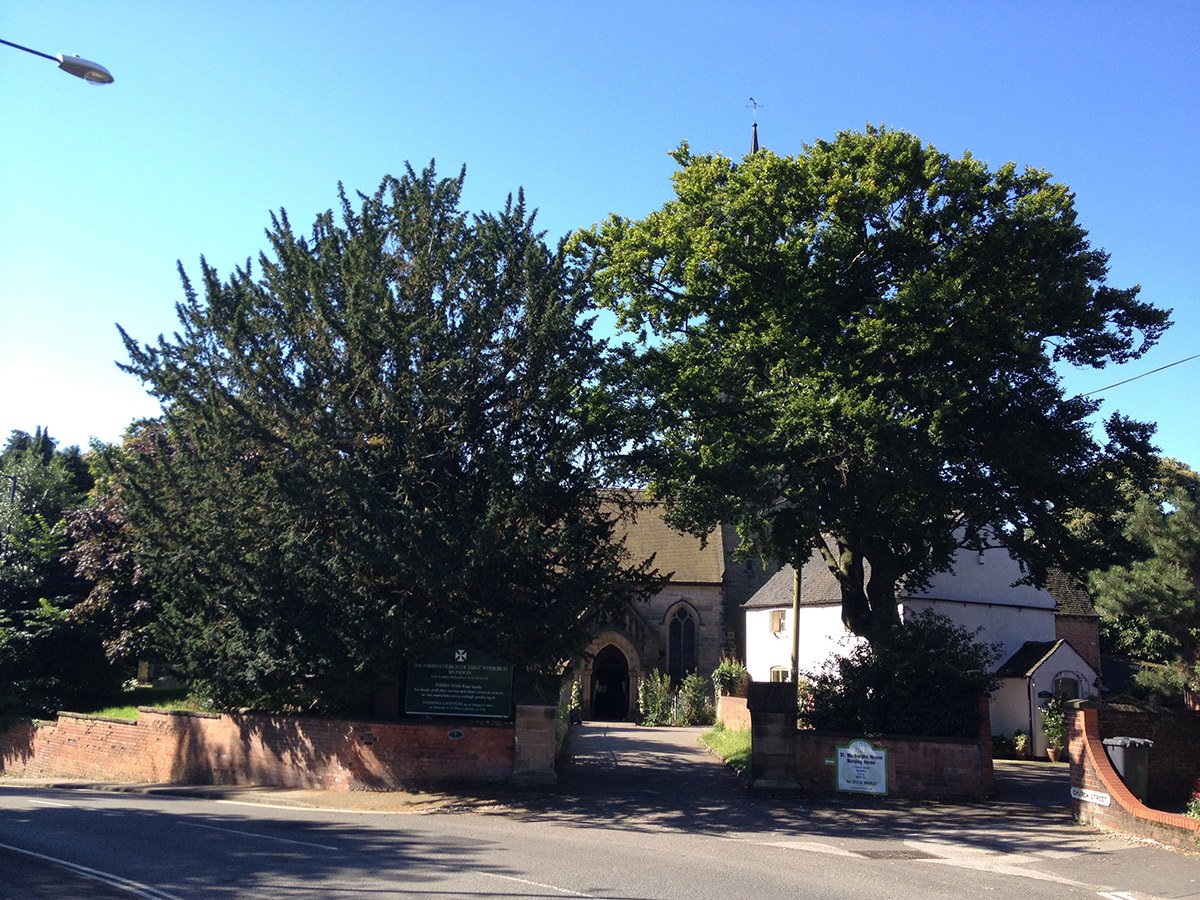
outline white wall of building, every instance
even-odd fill
[[[1026,585],[1013,585],[1024,576],[1019,564],[1005,548],[994,548],[980,553],[964,550],[956,551],[952,570],[934,575],[931,579],[928,588],[923,591],[905,592],[915,597],[982,602],[1004,605],[1014,605],[1055,609],[1055,600],[1046,590]]]
[[[840,605],[802,606],[800,611],[799,654],[801,672],[818,669],[829,656],[846,654],[858,639],[847,633],[841,620]],[[784,628],[777,633],[772,632],[771,609],[750,609],[746,611],[747,670],[754,681],[771,681],[771,669],[776,667],[791,671],[792,610],[786,607]]]
[[[1028,641],[1054,641],[1056,637],[1053,604],[1048,608],[1033,608],[996,603],[909,599],[902,604],[903,615],[928,609],[948,618],[957,625],[973,632],[980,628],[976,640],[982,643],[998,643],[1002,645],[1000,655],[992,668],[996,668],[1007,660]]]

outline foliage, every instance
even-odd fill
[[[1043,730],[1049,747],[1060,750],[1065,747],[1067,739],[1067,721],[1066,710],[1062,700],[1058,698],[1051,698],[1042,708]]]
[[[1196,819],[1200,819],[1200,797],[1194,796],[1188,800],[1184,815]]]
[[[10,477],[1,482],[6,490],[0,500],[0,562],[0,713],[43,715],[59,710],[86,706],[119,683],[118,673],[106,663],[97,631],[85,623],[71,620],[67,614],[82,590],[65,555],[67,544],[65,517],[72,508],[82,504],[92,480],[77,446],[60,451],[48,433],[39,429],[32,436],[22,431],[13,432],[0,456],[0,470]]]
[[[440,179],[431,168],[390,178],[355,204],[342,191],[340,216],[319,215],[308,238],[295,234],[285,212],[272,217],[269,251],[225,278],[201,259],[202,297],[180,268],[184,286],[179,332],[150,346],[124,335],[131,371],[163,402],[167,414],[135,435],[136,449],[119,456],[117,478],[140,564],[156,588],[156,627],[166,656],[222,703],[272,708],[318,703],[328,709],[363,706],[376,680],[394,677],[407,659],[437,646],[478,642],[527,669],[553,671],[648,583],[612,538],[613,517],[599,490],[609,480],[602,463],[622,443],[611,418],[598,415],[593,396],[605,349],[590,333],[588,290],[564,252],[548,250],[520,196],[497,213],[468,217],[459,207],[464,176]]]
[[[637,693],[637,702],[640,726],[658,726],[672,724],[672,696],[670,678],[664,673],[655,668],[640,680]]]
[[[1161,459],[1155,480],[1148,490],[1134,494],[1124,525],[1124,536],[1140,550],[1140,559],[1091,572],[1088,586],[1100,613],[1105,644],[1111,651],[1149,662],[1165,664],[1174,670],[1175,696],[1183,686],[1200,687],[1200,474],[1175,459]],[[1171,689],[1152,669],[1144,669],[1146,679],[1154,679],[1156,688]]]
[[[1027,749],[1029,736],[1023,731],[1019,729],[1014,732],[1012,739],[1013,750],[1019,755],[1023,755]]]
[[[1171,707],[1182,706],[1185,690],[1189,685],[1189,680],[1185,672],[1179,666],[1162,664],[1144,663],[1138,667],[1134,677],[1134,684],[1132,692],[1135,698],[1146,701],[1152,705],[1161,705]]]
[[[736,696],[740,691],[744,683],[748,678],[748,673],[744,665],[737,659],[723,657],[712,673],[712,680],[717,696]]]
[[[1051,563],[1085,570],[1112,547],[1111,524],[1120,472],[1142,479],[1152,428],[1114,415],[1107,423],[1108,444],[1097,446],[1090,421],[1101,400],[1065,394],[1056,365],[1100,367],[1139,358],[1169,324],[1167,313],[1106,282],[1109,257],[1091,246],[1076,219],[1073,194],[1046,173],[1006,164],[993,171],[969,155],[956,160],[904,132],[872,128],[815,143],[789,159],[764,150],[736,163],[719,155],[693,155],[685,143],[676,151],[675,198],[639,222],[615,216],[575,240],[594,268],[595,294],[633,339],[612,403],[637,428],[631,462],[667,504],[670,522],[701,536],[720,522],[737,524],[746,551],[801,566],[817,548],[841,585],[843,620],[853,632],[871,639],[895,631],[897,581],[917,586],[950,565],[956,548],[1004,544],[1029,566],[1028,579],[1040,583]]]
[[[709,682],[703,676],[693,672],[685,676],[678,691],[675,706],[676,711],[674,724],[685,725],[709,725],[714,721],[715,713],[709,691]]]
[[[859,640],[847,655],[830,659],[821,670],[808,676],[811,699],[802,713],[803,725],[821,730],[948,737],[975,737],[979,724],[980,697],[994,689],[997,680],[990,670],[999,657],[999,645],[979,644],[975,634],[953,624],[949,619],[927,610],[896,626],[874,644]]]
[[[118,662],[129,662],[153,656],[156,607],[153,589],[137,555],[137,539],[127,517],[122,486],[112,478],[113,460],[121,453],[137,453],[140,447],[136,433],[127,438],[122,448],[94,445],[92,458],[95,468],[101,472],[89,503],[69,512],[66,517],[68,545],[63,558],[74,567],[76,576],[87,583],[87,593],[70,611],[71,620],[92,624],[103,636],[105,652],[109,659]]]
[[[701,736],[700,741],[741,775],[746,775],[750,770],[752,746],[750,729],[727,729],[718,722],[712,730]]]

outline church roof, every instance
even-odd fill
[[[724,571],[724,542],[719,528],[710,533],[704,546],[696,536],[676,531],[663,521],[661,504],[640,500],[637,504],[632,518],[618,522],[616,532],[618,536],[623,536],[632,561],[639,562],[654,555],[653,567],[663,574],[671,574],[672,583],[705,584],[722,584]]]

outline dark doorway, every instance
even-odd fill
[[[608,645],[598,653],[593,664],[591,706],[593,719],[608,721],[624,721],[628,712],[628,698],[629,670],[627,658],[616,646]]]

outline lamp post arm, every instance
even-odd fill
[[[0,39],[0,43],[41,57],[55,62],[59,62],[58,57],[41,52],[7,40]]]

